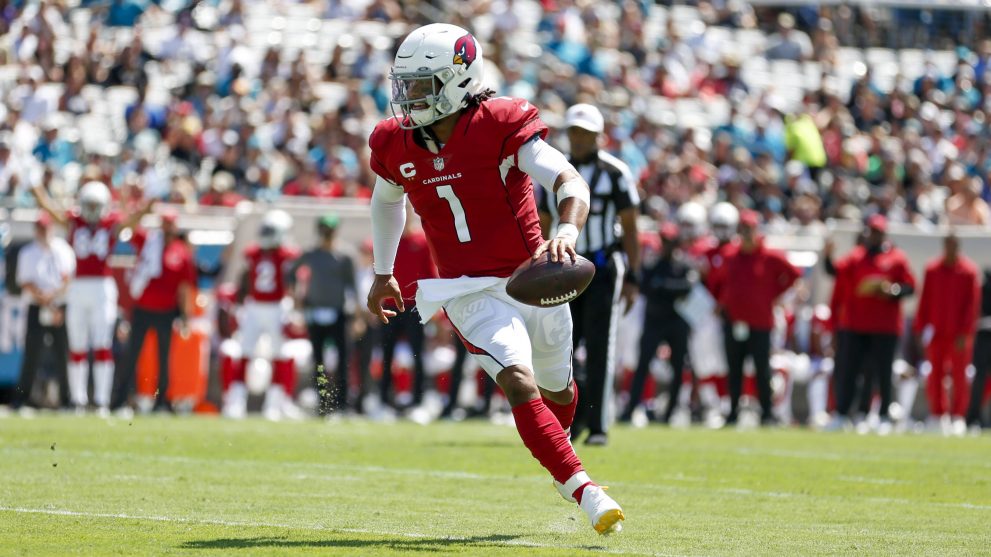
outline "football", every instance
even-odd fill
[[[595,274],[595,267],[590,261],[580,256],[573,261],[568,258],[561,262],[552,262],[549,253],[545,253],[536,260],[528,259],[517,268],[511,276],[506,287],[507,293],[516,300],[528,305],[539,307],[551,307],[567,303],[575,299],[587,288]]]

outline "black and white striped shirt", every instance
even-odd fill
[[[575,164],[575,168],[589,185],[591,194],[588,219],[576,242],[576,252],[595,262],[594,255],[618,249],[622,233],[617,217],[620,211],[640,204],[640,197],[628,166],[619,159],[600,149],[595,160],[581,165]],[[559,220],[556,201],[551,194],[544,191],[538,209],[551,215],[551,238]]]

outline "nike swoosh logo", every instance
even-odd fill
[[[437,57],[437,55],[425,55],[425,58],[429,59],[433,59]]]
[[[522,111],[526,111],[529,109],[530,105],[528,101],[521,105],[520,107]]]

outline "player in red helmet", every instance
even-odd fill
[[[589,211],[590,188],[561,153],[542,141],[548,132],[535,107],[523,99],[498,97],[483,85],[483,53],[471,33],[453,25],[431,24],[411,32],[398,48],[391,74],[395,117],[379,123],[370,137],[372,170],[378,175],[371,203],[376,277],[368,296],[368,308],[384,322],[397,313],[383,308],[383,301],[393,298],[400,312],[405,310],[398,282],[392,277],[395,255],[406,217],[405,205],[408,198],[419,216],[441,278],[420,280],[415,303],[423,321],[442,307],[469,351],[502,388],[511,405],[518,432],[533,456],[550,472],[562,497],[579,504],[599,534],[619,531],[624,515],[618,504],[589,478],[569,441],[567,430],[572,424],[577,397],[571,374],[572,321],[567,305],[540,309],[519,303],[505,293],[507,279],[522,262],[549,251],[553,260],[576,256],[575,241]],[[560,224],[548,242],[542,240],[531,177],[556,195]]]

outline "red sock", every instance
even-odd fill
[[[712,382],[715,384],[717,392],[720,398],[728,397],[728,381],[726,375],[717,375],[712,378]]]
[[[567,430],[573,424],[578,398],[578,392],[576,384],[572,380],[572,385],[574,393],[572,401],[566,405],[561,405],[546,398],[542,397],[543,402],[559,421],[562,429]]]
[[[273,384],[281,385],[286,393],[291,396],[295,395],[296,377],[294,363],[292,359],[282,359],[274,361],[273,378]]]
[[[559,421],[541,399],[537,398],[513,407],[512,411],[519,434],[525,445],[544,468],[548,470],[554,479],[562,484],[583,470],[581,462],[575,453]]]
[[[245,379],[245,360],[226,356],[222,356],[221,363],[221,370],[222,388],[223,392],[227,392],[231,384],[235,382],[239,382],[244,383]]]

